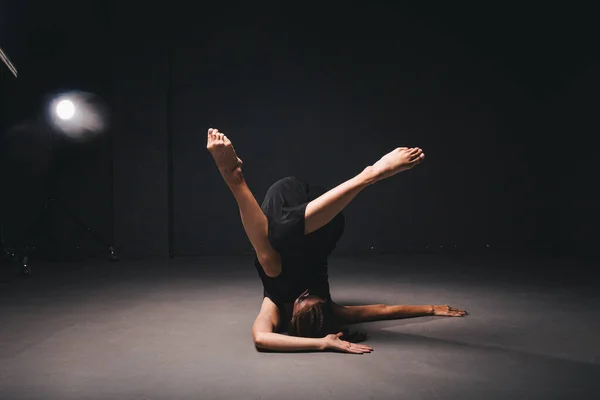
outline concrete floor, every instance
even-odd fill
[[[467,309],[471,314],[464,318],[430,317],[365,324],[358,328],[368,332],[374,353],[363,355],[328,353],[274,354],[256,352],[252,344],[250,330],[261,301],[261,286],[250,258],[224,257],[107,263],[33,265],[32,279],[13,279],[0,284],[0,399],[324,399],[585,399],[600,398],[600,296],[580,273],[576,274],[570,261],[498,257],[414,256],[374,256],[331,259],[330,273],[333,298],[341,304],[387,303],[392,304],[446,304]]]

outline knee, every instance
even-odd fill
[[[279,254],[271,254],[262,252],[264,253],[257,254],[258,260],[266,275],[270,277],[274,277],[278,275],[281,271],[281,260]]]

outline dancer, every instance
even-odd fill
[[[362,322],[423,316],[464,316],[466,311],[443,305],[388,305],[342,306],[335,303],[330,296],[327,270],[328,258],[343,232],[345,219],[343,210],[357,194],[370,185],[416,166],[426,157],[420,148],[398,147],[352,178],[328,191],[292,177],[281,179],[270,187],[260,207],[245,181],[242,171],[243,162],[237,155],[231,142],[223,133],[211,127],[208,131],[207,148],[212,155],[221,174],[237,201],[244,229],[256,253],[255,266],[263,284],[264,294],[261,309],[253,325],[252,336],[257,349],[263,351],[337,351],[359,354],[372,352],[372,347],[359,343],[361,338],[346,338],[342,330],[346,326]]]

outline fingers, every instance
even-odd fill
[[[339,338],[343,336],[344,332],[339,332],[333,336],[336,336],[335,343],[335,349],[346,353],[358,354],[369,353],[373,351],[372,347],[366,345],[360,344],[352,343],[348,341],[339,339]]]
[[[447,305],[441,306],[446,308],[441,315],[455,317],[460,317],[464,316],[468,314],[465,310],[461,310]]]
[[[360,354],[371,353],[371,351],[367,350],[352,349],[352,348],[345,351],[348,353],[356,354]]]
[[[373,349],[371,346],[359,344],[353,344],[352,347],[355,347],[361,350],[368,351],[370,352],[374,350]]]
[[[350,349],[357,349],[363,351],[372,351],[373,349],[369,346],[367,345],[354,343],[346,341],[341,341],[341,343],[345,348]]]
[[[350,343],[350,346],[348,346],[343,350],[348,353],[358,354],[369,353],[373,351],[373,349],[369,346],[357,344],[354,344]]]
[[[457,315],[462,316],[467,314],[468,313],[464,310],[462,310],[452,307],[449,306],[448,308],[450,312],[451,312]]]

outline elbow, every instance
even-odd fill
[[[266,351],[268,350],[267,346],[267,342],[265,338],[265,335],[261,333],[257,333],[253,335],[253,340],[255,347],[259,352]]]

